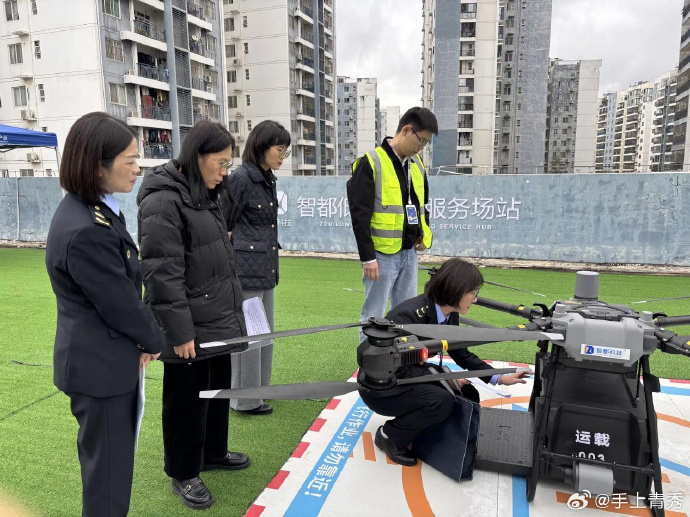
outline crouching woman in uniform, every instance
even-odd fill
[[[77,445],[81,468],[83,516],[91,517],[128,515],[133,473],[139,371],[158,356],[164,345],[163,337],[151,312],[141,300],[142,280],[136,246],[127,229],[117,201],[112,194],[132,192],[139,171],[137,142],[131,129],[121,121],[99,111],[83,116],[74,123],[66,139],[60,171],[60,184],[67,192],[54,214],[47,239],[46,267],[57,302],[57,325],[54,356],[54,382],[58,388],[69,396],[71,410],[79,425]]]
[[[395,417],[377,429],[375,444],[393,461],[402,465],[411,466],[417,464],[417,458],[408,448],[417,437],[428,428],[449,418],[454,408],[455,396],[438,382],[405,386],[397,386],[384,392],[360,391],[363,401],[378,414]],[[402,302],[387,314],[386,318],[398,324],[422,324],[459,325],[458,314],[466,315],[473,304],[484,281],[480,271],[475,265],[458,258],[451,258],[444,263],[426,286],[425,293]],[[491,375],[492,367],[465,348],[447,351],[456,364],[467,370],[486,370],[488,375],[481,380],[495,384],[509,385],[527,382],[522,378],[532,372],[524,371],[508,375]],[[397,378],[417,377],[434,373],[425,362],[400,368],[395,374]],[[479,403],[478,391],[466,379],[456,380],[461,390],[461,395],[467,399]]]
[[[237,470],[248,467],[251,461],[245,454],[228,451],[229,400],[199,399],[199,391],[231,388],[231,352],[246,350],[246,345],[200,348],[199,344],[247,335],[242,308],[243,296],[236,270],[234,253],[227,231],[226,215],[233,200],[224,190],[222,184],[232,163],[234,139],[221,124],[204,121],[196,124],[185,137],[179,158],[146,173],[137,197],[139,205],[139,238],[146,299],[164,330],[166,345],[161,356],[164,366],[163,389],[163,432],[165,471],[171,479],[173,492],[179,496],[184,505],[194,509],[209,508],[215,501],[199,476],[201,471],[214,469]]]

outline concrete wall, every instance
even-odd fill
[[[633,263],[690,265],[690,175],[669,173],[636,174],[537,175],[504,175],[449,177],[430,177],[432,227],[434,232],[432,254],[605,263]],[[280,192],[279,239],[285,250],[356,252],[345,190],[346,179],[341,177],[318,178],[292,177],[279,179],[278,186]],[[0,239],[15,239],[17,235],[17,186],[19,195],[19,236],[22,241],[45,241],[52,214],[62,195],[56,178],[0,178]],[[131,233],[136,236],[136,190],[131,195],[119,196]]]

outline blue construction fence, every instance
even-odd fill
[[[429,178],[431,227],[434,233],[433,246],[429,252],[435,255],[564,261],[598,263],[634,263],[690,266],[690,174],[680,173],[625,174],[529,175],[447,176]],[[346,177],[282,177],[278,179],[279,201],[279,238],[283,249],[322,252],[356,252],[346,194]],[[63,195],[56,178],[0,178],[0,240],[45,241],[52,215]],[[141,179],[129,195],[118,195],[131,232],[136,237],[136,195]]]

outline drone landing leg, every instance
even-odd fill
[[[551,402],[559,360],[560,347],[554,346],[552,349],[551,356],[547,361],[544,370],[544,374],[547,378],[547,383],[542,407],[540,412],[535,412],[535,428],[536,428],[533,454],[532,469],[526,483],[526,497],[528,502],[532,502],[535,496],[536,490],[541,468],[542,450],[546,435],[549,414]]]
[[[637,401],[631,390],[627,379],[625,375],[622,375],[618,378],[620,378],[624,385],[626,394],[627,394],[633,408],[637,408]],[[639,374],[638,376],[638,387],[639,385]]]
[[[642,367],[647,418],[647,427],[651,450],[651,461],[654,474],[653,478],[654,486],[654,491],[658,497],[663,499],[663,492],[660,463],[658,450],[659,448],[657,424],[657,418],[653,404],[653,393],[661,391],[658,378],[650,373],[649,356],[641,356],[640,361]],[[665,513],[663,508],[653,508],[652,511],[655,517],[664,517]]]

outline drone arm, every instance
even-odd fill
[[[677,326],[686,325],[690,325],[690,315],[683,316],[676,316],[670,317],[660,316],[656,317],[654,321],[657,326],[664,327]]]
[[[499,301],[481,297],[478,297],[476,303],[477,305],[514,315],[523,317],[529,319],[542,316],[542,312],[540,310],[527,307],[520,305],[514,305]]]
[[[670,331],[664,330],[655,331],[655,335],[659,341],[659,348],[666,353],[686,355],[690,357],[690,336],[680,336]]]

